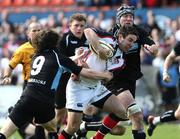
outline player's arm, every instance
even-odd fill
[[[170,77],[168,73],[168,69],[172,64],[176,57],[175,51],[173,49],[170,54],[166,57],[164,64],[163,71],[163,80],[166,82],[170,82]]]
[[[97,50],[100,48],[98,47],[99,45],[99,38],[95,31],[94,30],[90,28],[86,28],[84,31],[84,33],[89,43]]]
[[[80,75],[85,77],[90,78],[101,80],[110,81],[113,77],[112,73],[107,71],[101,72],[95,71],[90,69],[84,68],[83,67],[80,73]]]
[[[60,60],[63,67],[65,67],[65,70],[70,72],[73,73],[78,76],[79,75],[89,78],[95,79],[104,80],[108,81],[112,79],[113,76],[112,73],[107,71],[103,72],[95,71],[91,69],[83,68],[79,66],[76,65],[71,59],[64,56],[61,56],[62,59]]]
[[[5,70],[3,75],[3,79],[1,83],[2,84],[7,85],[5,84],[10,84],[11,82],[11,76],[14,68],[20,63],[21,63],[23,55],[23,51],[16,50],[13,55],[9,62],[9,65]]]
[[[105,60],[106,58],[107,60],[107,55],[109,54],[109,50],[105,49],[102,47],[100,47],[99,37],[93,29],[89,28],[88,28],[84,30],[84,33],[90,45],[93,46],[93,49],[95,52],[100,58],[101,59]]]
[[[6,68],[3,75],[3,79],[1,83],[2,84],[4,85],[12,83],[11,82],[11,75],[13,70],[9,65],[8,68]]]
[[[158,46],[155,44],[150,45],[146,44],[144,44],[144,47],[151,55],[156,56],[158,52]]]
[[[139,34],[139,38],[141,42],[142,43],[144,48],[145,48],[145,50],[149,51],[147,52],[154,56],[156,56],[158,52],[158,47],[150,36],[150,34],[143,29],[141,28],[139,28],[139,32],[140,30]]]

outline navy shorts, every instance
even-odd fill
[[[117,81],[112,81],[104,85],[107,87],[108,91],[109,89],[113,94],[117,95],[126,90],[129,90],[134,98],[135,98],[136,83],[136,81],[128,80],[125,79]]]
[[[9,117],[18,128],[19,128],[28,123],[31,123],[33,119],[34,121],[35,119],[35,123],[42,124],[47,122],[51,120],[55,117],[55,108],[54,106],[49,104],[35,99],[35,98],[28,96],[21,96],[21,97],[15,105],[13,109],[9,115]],[[25,93],[29,93],[31,92],[27,92]]]

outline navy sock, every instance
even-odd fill
[[[144,131],[132,130],[133,138],[134,139],[146,139],[146,133],[145,135]]]
[[[166,112],[160,117],[160,121],[163,123],[164,122],[176,121],[177,120],[174,114],[175,114],[175,111],[171,110]]]
[[[0,139],[6,139],[5,134],[4,136],[1,132],[0,134]]]

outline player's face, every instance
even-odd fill
[[[132,47],[133,43],[137,40],[137,36],[132,34],[127,35],[124,39],[122,36],[123,35],[119,35],[118,39],[119,43],[119,47],[122,51],[126,52]]]
[[[124,16],[123,14],[119,20],[121,26],[127,26],[125,25],[129,26],[133,25],[133,15],[131,14],[124,14]]]
[[[39,32],[42,28],[40,24],[32,24],[34,25],[30,26],[27,34],[29,39],[31,40],[33,36]]]
[[[85,27],[85,21],[79,21],[75,20],[71,22],[73,23],[70,24],[70,29],[74,36],[78,37],[76,38],[81,38],[83,34]]]

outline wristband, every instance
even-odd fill
[[[169,75],[167,70],[164,70],[163,73],[163,77],[165,75]]]

